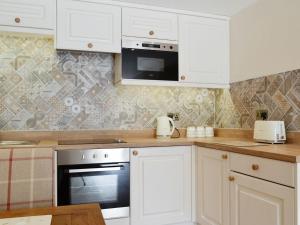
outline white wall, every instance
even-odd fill
[[[133,3],[144,4],[153,6],[157,6],[177,9],[181,9],[194,11],[204,13],[210,13],[219,15],[223,15],[230,16],[234,14],[256,1],[257,0],[183,0],[129,0],[120,0],[118,1]]]
[[[300,69],[300,0],[260,0],[246,9],[233,16],[231,22],[231,82],[239,81],[277,73],[284,72],[296,69]]]

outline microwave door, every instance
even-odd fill
[[[161,80],[178,81],[178,52],[159,51],[155,50],[142,49],[122,48],[122,75],[123,79],[133,79],[156,80]]]

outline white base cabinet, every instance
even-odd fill
[[[229,160],[228,153],[221,151],[208,149],[199,147],[197,153],[197,188],[197,223],[203,225],[229,225],[229,184],[228,180],[229,170]]]
[[[294,186],[294,177],[296,173],[296,169],[295,164],[286,162],[279,161],[233,153],[228,153],[217,150],[209,149],[198,147],[197,154],[197,221],[198,225],[296,225],[296,212],[295,208],[298,203],[296,201],[296,196],[297,187]]]
[[[192,219],[192,165],[191,160],[192,150],[191,146],[187,147],[178,146],[180,147],[163,147],[131,149],[131,225],[156,225],[179,224],[190,224]]]
[[[276,184],[266,181],[232,172],[231,175],[234,179],[231,183],[230,187],[231,207],[231,225],[295,225],[295,216],[294,212],[295,196],[295,190],[292,188]]]

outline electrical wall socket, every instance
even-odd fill
[[[179,121],[180,117],[179,118],[179,113],[167,113],[167,116],[171,118],[175,121]]]
[[[256,120],[268,120],[268,110],[256,110]]]

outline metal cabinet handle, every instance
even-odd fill
[[[134,155],[132,156],[138,156],[138,151],[134,150],[132,154]]]
[[[93,48],[93,44],[92,43],[88,43],[87,47],[88,45],[88,48]]]
[[[154,35],[154,31],[150,31],[149,34],[149,35],[153,36],[151,35]]]
[[[223,154],[222,157],[222,159],[227,160],[228,159],[228,155],[227,154]]]
[[[234,176],[230,176],[228,177],[229,181],[233,182],[235,179],[235,177]]]
[[[18,17],[16,17],[15,20],[16,23],[20,23],[21,21],[22,20]]]
[[[70,174],[79,173],[85,173],[98,172],[113,171],[117,171],[121,170],[121,167],[111,167],[109,168],[98,168],[82,169],[71,169],[68,171]]]
[[[259,170],[259,165],[257,164],[253,164],[252,166],[252,170],[256,171]]]

